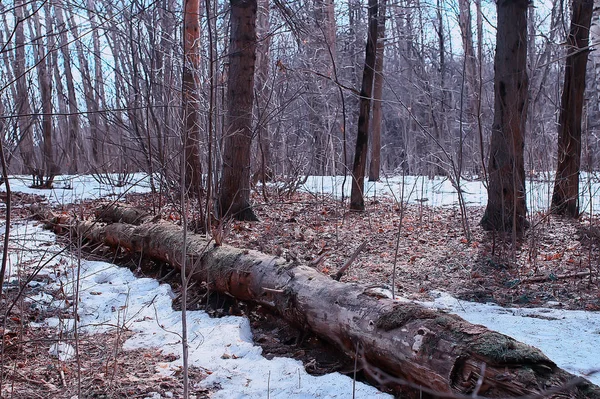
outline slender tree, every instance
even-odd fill
[[[16,0],[14,9],[15,15],[15,30],[14,34],[15,40],[15,57],[14,74],[16,81],[16,110],[19,117],[17,121],[19,132],[19,142],[22,159],[26,172],[33,174],[35,167],[35,163],[32,122],[32,113],[28,90],[26,64],[24,22],[24,14],[25,6],[23,0]]]
[[[360,97],[359,110],[358,129],[355,152],[353,167],[350,209],[360,211],[365,209],[363,194],[368,146],[370,119],[371,97],[372,97],[375,65],[376,59],[376,46],[378,26],[378,0],[369,0],[369,26],[367,38],[366,51]]]
[[[270,99],[273,89],[269,83],[270,45],[271,41],[270,22],[270,0],[260,0],[258,3],[257,26],[256,75],[255,76],[256,106],[258,118],[256,130],[258,138],[258,172],[260,181],[265,182],[272,180],[271,153],[271,147],[269,125],[267,117]]]
[[[197,77],[200,67],[200,0],[184,0],[184,31],[183,35],[184,59],[182,82],[182,97],[184,117],[184,123],[185,171],[186,175],[185,183],[188,194],[200,194],[202,173],[199,152],[200,126],[198,107],[200,102],[199,86],[197,82]]]
[[[219,206],[221,216],[231,216],[239,220],[253,221],[258,220],[250,206],[249,198],[250,194],[250,154],[252,139],[252,122],[254,79],[256,56],[256,32],[257,0],[230,0],[231,10],[230,22],[231,26],[229,56],[229,74],[227,88],[227,101],[228,105],[226,135],[224,141],[223,165]]]
[[[32,17],[36,37],[35,41],[36,49],[34,56],[37,67],[37,72],[40,91],[40,96],[42,107],[42,165],[37,172],[39,179],[39,184],[45,188],[52,188],[54,177],[58,171],[54,159],[53,133],[52,108],[52,77],[50,72],[51,64],[50,66],[51,57],[45,56],[53,50],[50,45],[54,38],[54,34],[51,30],[51,25],[46,25],[46,35],[42,30],[40,17],[38,12],[33,11]],[[45,46],[42,39],[47,35],[48,47]]]
[[[494,120],[492,128],[489,169],[488,203],[481,224],[484,229],[499,231],[522,231],[527,227],[526,212],[524,159],[524,137],[527,113],[528,80],[527,73],[527,14],[528,0],[497,0],[497,26],[496,49],[494,64],[495,73],[494,80]]]
[[[380,0],[379,9],[379,15],[376,52],[375,72],[373,94],[372,127],[371,158],[369,168],[369,181],[375,181],[379,180],[381,166],[381,149],[382,111],[383,88],[384,78],[383,74],[384,64],[385,40],[386,4],[386,0]]]
[[[586,72],[589,50],[589,33],[593,9],[593,0],[573,0],[571,25],[569,34],[567,38],[568,52],[566,60],[565,72],[558,127],[558,162],[552,199],[552,211],[558,214],[563,214],[575,218],[579,216],[579,181],[581,153],[582,117],[585,90]]]
[[[102,139],[101,135],[98,98],[98,93],[95,92],[93,82],[90,71],[90,61],[86,49],[82,40],[79,40],[80,31],[74,15],[69,13],[65,10],[67,15],[70,29],[74,37],[79,38],[74,42],[79,64],[79,70],[82,80],[84,98],[89,126],[89,133],[91,142],[92,154],[92,166],[99,167],[103,161],[100,157]]]

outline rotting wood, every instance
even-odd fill
[[[367,287],[335,281],[310,267],[251,250],[239,249],[225,245],[217,246],[203,236],[187,233],[188,271],[194,279],[204,281],[214,290],[265,306],[277,312],[288,321],[308,329],[332,343],[351,357],[360,352],[364,371],[379,382],[383,372],[389,385],[394,389],[403,384],[423,387],[425,392],[437,392],[437,396],[469,395],[474,392],[490,397],[530,396],[551,397],[546,391],[569,385],[571,398],[600,398],[600,388],[582,379],[572,382],[575,377],[559,368],[539,350],[481,326],[468,323],[460,317],[412,303],[375,297],[366,293]],[[88,240],[126,249],[180,267],[184,233],[180,227],[164,221],[145,222],[139,226],[117,222],[124,219],[116,207],[106,206],[98,221],[73,221],[71,232]],[[64,229],[65,220],[48,211],[36,210],[49,227],[58,220],[56,227]]]

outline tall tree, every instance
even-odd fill
[[[58,36],[58,41],[64,66],[64,76],[67,89],[68,116],[67,119],[67,152],[69,156],[67,163],[67,172],[71,174],[78,172],[81,146],[79,144],[81,140],[80,133],[78,111],[78,102],[75,87],[75,82],[72,74],[73,64],[71,57],[71,53],[69,50],[68,28],[63,15],[64,6],[56,3],[52,3]]]
[[[587,65],[589,50],[589,33],[593,10],[593,0],[573,0],[570,32],[567,38],[568,52],[565,69],[564,82],[559,116],[558,133],[558,162],[552,199],[552,211],[558,214],[563,214],[577,219],[579,212],[579,179],[581,152],[582,114],[583,108]]]
[[[199,86],[197,81],[200,65],[200,0],[185,0],[184,7],[184,32],[183,36],[184,60],[182,83],[182,97],[184,118],[185,176],[186,191],[191,194],[200,194],[201,180],[202,173],[199,152],[200,126],[198,107],[200,101]]]
[[[464,90],[460,90],[462,94],[461,103],[465,109],[464,116],[461,115],[461,135],[464,139],[470,152],[473,168],[477,170],[476,152],[474,148],[476,125],[478,110],[478,94],[477,85],[478,75],[476,66],[477,60],[475,53],[473,41],[471,5],[471,0],[459,0],[459,24],[461,32],[462,43],[464,55],[463,74],[463,78]],[[462,169],[463,157],[460,157],[460,161],[459,169]],[[465,130],[464,134],[462,130]]]
[[[379,180],[381,159],[381,141],[382,119],[382,112],[383,86],[384,80],[383,73],[384,63],[385,41],[386,0],[380,0],[379,9],[379,15],[377,39],[376,50],[375,75],[374,79],[373,98],[372,125],[371,158],[369,168],[369,181],[375,181]]]
[[[14,9],[15,15],[15,26],[14,30],[15,44],[15,59],[14,74],[16,81],[16,93],[18,97],[15,98],[17,115],[20,115],[17,121],[19,132],[19,144],[25,171],[34,174],[35,162],[32,123],[33,119],[31,115],[32,113],[28,90],[25,48],[24,17],[25,6],[23,0],[16,0]]]
[[[270,0],[258,0],[257,30],[256,68],[255,81],[255,88],[257,96],[256,106],[258,118],[256,130],[257,130],[258,146],[258,172],[260,181],[265,182],[272,180],[271,155],[269,123],[267,118],[268,110],[272,88],[269,83],[270,47],[271,40],[270,23]]]
[[[230,22],[231,26],[229,56],[229,74],[227,88],[227,100],[228,104],[226,134],[224,141],[223,165],[219,206],[221,216],[231,216],[239,220],[253,221],[258,220],[250,206],[249,198],[250,194],[250,154],[252,139],[252,122],[254,79],[256,56],[256,32],[257,0],[230,0],[231,10]]]
[[[54,35],[51,24],[46,26],[46,35],[42,30],[39,13],[33,10],[32,18],[35,31],[35,48],[34,59],[37,66],[38,80],[42,110],[42,164],[37,172],[40,185],[45,188],[52,188],[54,177],[58,171],[54,159],[52,108],[52,78],[50,72],[51,64],[50,66],[51,57],[48,56],[53,49],[51,44],[54,39]],[[48,46],[46,47],[43,40],[45,36],[48,42]]]
[[[513,230],[519,232],[527,227],[526,211],[524,159],[524,137],[527,113],[528,84],[527,69],[527,14],[528,0],[497,0],[497,26],[496,49],[494,64],[495,73],[494,80],[494,118],[491,141],[489,167],[488,203],[481,224],[485,230],[506,231]]]
[[[363,193],[366,162],[368,147],[371,100],[373,89],[374,74],[376,58],[376,46],[378,26],[378,0],[369,0],[368,6],[369,24],[361,90],[360,95],[359,110],[358,129],[352,175],[352,183],[350,203],[350,209],[361,211],[365,209]]]
[[[101,148],[101,136],[98,95],[95,91],[90,71],[90,65],[88,53],[80,37],[79,27],[76,21],[74,14],[70,14],[65,10],[72,34],[77,40],[74,41],[79,65],[78,69],[81,75],[82,81],[83,91],[89,125],[89,129],[92,151],[92,167],[100,167],[103,161],[100,157]]]

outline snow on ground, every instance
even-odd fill
[[[472,323],[482,325],[540,349],[553,361],[560,367],[574,374],[584,376],[589,372],[600,369],[600,313],[596,312],[566,310],[545,308],[504,308],[492,303],[485,304],[464,301],[457,299],[446,293],[440,292],[434,292],[435,301],[421,303],[426,306],[439,309],[443,309],[460,316]],[[600,385],[600,372],[586,377],[595,384]]]
[[[202,311],[188,311],[187,315],[190,364],[208,370],[210,374],[200,387],[221,387],[211,397],[227,399],[244,398],[251,399],[266,398],[268,390],[271,397],[307,399],[312,398],[347,398],[352,396],[353,380],[337,372],[317,377],[307,374],[301,362],[293,359],[279,358],[268,360],[262,356],[262,348],[253,344],[249,321],[243,317],[229,316],[221,318],[212,318]],[[124,342],[124,349],[160,348],[164,354],[174,354],[179,359],[169,363],[163,363],[157,373],[174,374],[181,369],[181,312],[172,310],[171,304],[174,296],[170,286],[149,278],[138,278],[128,269],[104,262],[92,261],[82,261],[79,270],[79,328],[84,332],[91,334],[118,329],[126,329],[136,334]],[[39,246],[46,249],[47,253],[56,253],[62,249],[55,243],[55,238],[39,225],[28,223],[16,227],[13,239],[22,250],[22,259],[34,260],[37,255],[29,252]],[[40,274],[53,277],[53,281],[47,286],[48,292],[61,287],[68,298],[73,296],[78,273],[78,263],[66,254],[56,257],[43,268]],[[37,306],[54,307],[66,307],[64,301],[58,301],[41,291],[28,299]],[[356,398],[392,398],[373,387],[360,383],[356,383]],[[73,319],[47,319],[42,323],[61,330],[63,334],[73,332]],[[50,348],[49,354],[67,361],[73,354],[73,348],[60,342]],[[35,282],[38,288],[44,283]]]
[[[458,194],[449,179],[438,176],[431,178],[424,176],[396,176],[388,178],[384,177],[378,182],[366,182],[364,191],[366,199],[384,195],[392,195],[399,202],[403,197],[403,202],[416,203],[420,202],[430,206],[458,206]],[[548,209],[553,188],[553,174],[547,172],[543,178],[526,181],[527,206],[530,211],[543,211]],[[347,175],[345,185],[343,176],[309,176],[302,189],[314,193],[332,194],[340,198],[343,191],[346,198],[350,196],[351,184],[351,177]],[[582,173],[580,183],[580,204],[582,210],[590,213],[590,203],[595,204],[594,214],[599,211],[597,204],[600,204],[600,182],[598,176]],[[478,180],[464,180],[460,182],[466,206],[485,206],[487,202],[487,191],[482,181]],[[404,194],[402,197],[402,188],[404,184]]]
[[[55,204],[62,204],[73,203],[85,200],[121,196],[127,193],[144,193],[150,191],[150,183],[148,175],[143,173],[136,173],[126,175],[108,174],[94,175],[60,175],[55,178],[54,189],[43,189],[31,188],[32,182],[32,176],[12,176],[9,180],[11,191],[29,194],[34,194],[47,197],[50,203]],[[118,187],[112,183],[119,184]]]

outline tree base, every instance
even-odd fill
[[[255,214],[250,206],[247,206],[247,207],[240,211],[233,214],[232,216],[235,220],[242,221],[247,221],[252,222],[259,221],[258,217]]]

